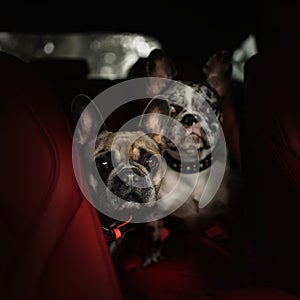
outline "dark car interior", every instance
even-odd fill
[[[171,3],[151,1],[136,4],[111,2],[94,3],[88,1],[78,4],[72,3],[64,6],[59,2],[30,4],[20,4],[0,10],[0,77],[2,141],[1,146],[2,186],[0,229],[1,235],[0,299],[109,299],[145,299],[158,300],[165,299],[234,300],[261,299],[284,300],[300,299],[300,242],[299,238],[300,184],[300,101],[299,93],[300,47],[300,1],[198,2],[188,1]],[[92,99],[108,88],[134,76],[128,72],[135,62],[146,57],[153,48],[163,49],[172,59],[177,69],[176,79],[196,82],[201,79],[203,65],[213,53],[223,50],[228,51],[232,59],[231,97],[222,102],[224,134],[231,162],[242,183],[242,198],[238,208],[238,217],[228,232],[223,232],[218,220],[204,231],[188,232],[171,219],[165,223],[163,259],[152,265],[141,268],[140,253],[143,246],[138,240],[141,233],[138,228],[127,233],[120,247],[111,255],[96,209],[88,202],[75,177],[73,167],[74,160],[81,164],[79,154],[72,152],[71,101],[78,94],[84,94]],[[144,106],[124,105],[114,112],[107,120],[109,130],[117,130],[128,120],[142,112]],[[81,184],[86,186],[86,178],[79,173]]]

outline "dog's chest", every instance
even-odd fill
[[[162,209],[169,209],[172,207],[178,207],[182,205],[182,203],[188,203],[193,207],[192,210],[194,214],[197,213],[199,205],[199,201],[208,180],[210,172],[210,168],[205,169],[199,173],[194,173],[190,174],[180,173],[174,170],[168,166],[167,171],[164,177],[159,193],[159,199],[165,199],[163,203]]]
[[[194,218],[212,217],[218,214],[220,210],[224,210],[228,202],[230,192],[230,188],[229,188],[231,180],[230,171],[228,167],[226,170],[225,175],[221,184],[217,189],[215,194],[207,206],[203,208],[199,208],[199,202],[207,185],[209,177],[211,172],[211,168],[207,168],[199,173],[191,174],[183,174],[175,171],[168,166],[159,194],[160,197],[166,197],[164,202],[163,209],[169,209],[177,207],[173,212],[172,215],[184,220],[185,222],[189,222],[189,219],[194,220]],[[177,188],[174,187],[178,184]]]

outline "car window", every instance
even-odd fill
[[[28,62],[38,58],[83,58],[88,62],[89,72],[89,77],[95,78],[112,79],[121,79],[126,77],[131,66],[141,57],[147,57],[151,50],[155,48],[161,48],[161,44],[155,38],[136,33],[107,33],[109,32],[93,33],[40,34],[8,33],[3,31],[0,35],[0,50],[13,54]]]

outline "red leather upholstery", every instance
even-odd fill
[[[1,239],[0,256],[0,299],[110,299],[121,299],[120,291],[111,260],[100,226],[96,211],[81,194],[73,173],[71,157],[71,134],[62,109],[57,99],[47,86],[36,77],[25,63],[7,54],[0,53],[1,131],[1,168],[0,235]],[[211,245],[198,236],[196,241],[192,238],[193,251],[187,255],[185,247],[181,249],[177,246],[184,243],[182,238],[170,247],[178,252],[173,254],[173,259],[135,273],[130,269],[131,279],[140,284],[136,290],[142,295],[136,294],[136,299],[175,299],[186,299],[187,294],[191,299],[290,299],[296,298],[274,289],[248,289],[206,294],[206,288],[202,291],[202,286],[231,288],[239,286],[238,281],[230,282],[237,276],[228,276],[228,271],[238,274],[232,267],[231,257]],[[268,163],[268,167],[277,166],[290,172],[276,180],[282,173],[269,175],[278,194],[271,193],[272,198],[268,198],[270,190],[264,191],[263,197],[256,196],[262,209],[268,222],[263,223],[265,232],[275,234],[262,236],[269,242],[268,253],[274,259],[274,252],[284,254],[273,261],[276,266],[269,271],[274,273],[274,278],[282,279],[282,271],[285,271],[285,281],[273,282],[275,286],[280,286],[290,290],[297,290],[299,263],[297,257],[299,250],[296,240],[297,228],[298,199],[295,195],[298,191],[296,183],[297,177],[294,169],[286,169],[284,164],[291,160],[298,162],[299,153],[297,150],[299,139],[295,141],[289,131],[283,131],[288,138],[276,137],[276,131],[267,132],[267,138],[273,137],[283,150],[284,161],[279,159],[275,162],[263,154]],[[293,113],[299,106],[291,91],[289,101],[293,99],[293,107],[285,107],[286,112]],[[283,206],[276,202],[274,206],[269,203],[274,199],[281,200],[282,196],[293,209]],[[289,130],[293,129],[298,119],[280,118],[290,125]],[[217,269],[221,266],[224,273],[209,272],[212,263]],[[167,280],[177,288],[173,290],[163,283]],[[150,276],[161,286],[153,286],[149,280]],[[215,282],[216,277],[220,277],[220,282]],[[278,94],[274,92],[272,98],[276,98]],[[281,223],[278,216],[284,216]],[[264,136],[259,142],[266,141]],[[258,134],[266,131],[254,131]],[[266,174],[261,167],[262,175]],[[207,261],[208,267],[203,269]],[[156,288],[161,294],[155,293]],[[278,232],[285,233],[277,236]],[[264,200],[268,205],[267,209]]]
[[[221,300],[275,300],[295,300],[300,299],[297,297],[289,294],[280,290],[272,288],[254,288],[250,289],[246,288],[248,289],[240,289],[223,292],[215,293],[217,294],[212,294],[212,299]]]
[[[129,294],[128,299],[141,299],[147,296],[151,299],[200,299],[206,297],[219,300],[274,299],[280,300],[299,299],[300,291],[300,245],[299,234],[300,188],[300,100],[299,93],[300,47],[275,50],[269,53],[261,54],[250,60],[246,68],[246,126],[242,133],[243,146],[242,150],[243,170],[245,175],[246,197],[248,194],[248,222],[251,221],[251,234],[255,252],[256,262],[255,278],[244,285],[236,277],[241,276],[234,267],[233,261],[237,259],[235,253],[228,251],[226,256],[214,251],[212,245],[207,245],[196,235],[189,239],[188,234],[176,238],[175,233],[171,231],[167,255],[162,262],[141,270],[133,260],[129,262],[123,276],[125,279],[124,290]],[[212,277],[207,271],[212,271]],[[222,277],[219,282],[217,276]]]
[[[1,132],[1,171],[0,232],[1,238],[0,257],[0,299],[121,299],[116,277],[95,209],[88,202],[81,194],[73,173],[71,145],[72,137],[63,110],[49,88],[32,73],[28,65],[16,58],[0,52]]]
[[[246,91],[245,129],[243,141],[243,166],[248,197],[249,219],[251,223],[251,230],[257,258],[257,283],[281,288],[300,295],[300,241],[299,237],[300,221],[299,215],[300,207],[300,101],[299,90],[300,78],[299,74],[300,66],[300,45],[295,43],[285,47],[275,49],[256,56],[249,60],[245,69]]]
[[[225,96],[222,100],[222,114],[223,112],[222,126],[228,151],[230,164],[234,168],[240,169],[241,167],[240,139],[240,122],[239,118],[240,102],[242,102],[242,96],[240,92],[242,88],[237,84],[232,84],[231,89],[231,94]]]

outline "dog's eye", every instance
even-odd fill
[[[100,158],[98,160],[97,158],[96,165],[98,170],[100,171],[104,171],[108,170],[109,166],[109,165],[108,161],[104,160],[106,159]]]
[[[146,159],[145,165],[151,169],[152,170],[157,168],[159,163],[158,158],[156,156],[152,155],[152,156]]]

